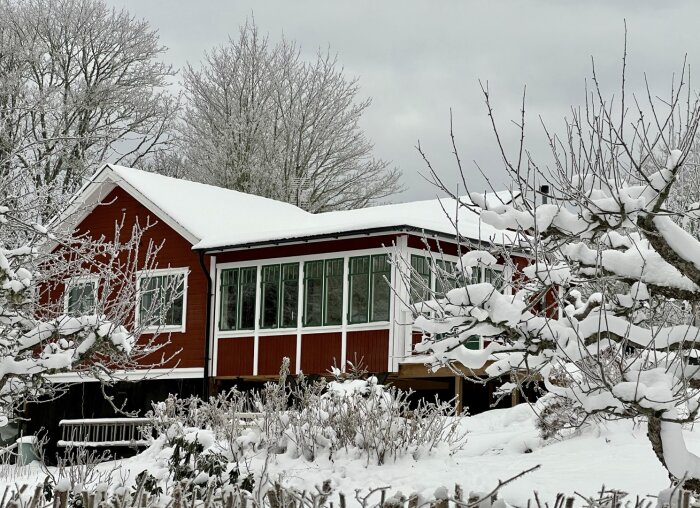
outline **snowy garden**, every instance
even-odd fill
[[[138,165],[151,172],[207,183],[284,202],[314,214],[374,206],[400,188],[401,172],[377,157],[358,120],[372,101],[357,99],[359,87],[330,53],[319,52],[310,64],[292,40],[270,45],[252,19],[241,26],[239,37],[205,55],[201,69],[186,65],[182,94],[165,91],[175,71],[163,62],[157,31],[123,11],[112,10],[101,0],[65,0],[56,11],[48,0],[0,0],[0,475],[1,508],[212,508],[430,507],[435,508],[691,507],[700,504],[700,219],[700,103],[685,61],[663,94],[649,85],[630,90],[626,38],[619,89],[610,94],[594,63],[582,105],[571,109],[562,125],[541,124],[547,158],[537,158],[530,143],[531,120],[524,95],[514,121],[499,111],[487,81],[480,84],[500,166],[481,173],[488,189],[475,187],[459,147],[459,131],[449,130],[457,186],[441,172],[430,151],[418,145],[424,180],[451,205],[458,262],[446,262],[437,237],[423,238],[433,272],[418,273],[411,260],[385,253],[366,255],[367,299],[376,280],[398,272],[403,278],[402,308],[417,343],[401,360],[424,368],[426,376],[441,369],[477,386],[496,383],[490,410],[474,415],[451,399],[418,397],[352,364],[329,367],[326,375],[305,376],[286,355],[277,379],[244,388],[228,388],[203,399],[172,394],[141,414],[130,413],[108,389],[135,371],[167,370],[179,360],[168,332],[185,325],[183,318],[162,333],[146,334],[188,290],[179,278],[161,274],[157,291],[141,283],[144,273],[158,268],[159,245],[140,241],[154,224],[114,225],[114,239],[93,238],[63,221],[75,194],[106,159]],[[28,407],[59,401],[67,389],[59,376],[71,374],[94,383],[115,412],[135,429],[129,438],[70,439],[53,457],[44,434],[22,435]],[[51,284],[95,279],[102,286],[80,285],[95,300],[90,307],[50,297]],[[473,241],[461,236],[459,213],[478,214],[479,225],[500,235]],[[289,263],[291,278],[275,275],[301,299],[302,264]],[[231,326],[223,331],[241,339],[257,330],[254,295],[249,328]],[[294,300],[290,321],[301,353],[301,300]],[[501,263],[509,281],[474,277]],[[304,326],[347,325],[342,316],[328,320],[319,302],[319,320]],[[239,95],[243,121],[233,123],[228,100]],[[209,382],[210,343],[206,337],[201,380]],[[140,446],[122,458],[109,452],[127,441]],[[217,304],[211,278],[202,294],[207,306]],[[497,170],[505,174],[506,191],[492,181]],[[251,359],[260,357],[257,335],[251,342]],[[343,271],[339,274],[339,307],[343,313]],[[494,408],[502,399],[521,402],[507,409]],[[363,315],[362,325],[373,326],[368,302]],[[275,307],[271,329],[285,321]],[[208,306],[204,327],[216,328]],[[72,40],[92,41],[75,51]],[[368,266],[381,257],[376,275]],[[244,315],[235,307],[232,322]]]

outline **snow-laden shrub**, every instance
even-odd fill
[[[548,394],[537,402],[537,415],[536,426],[542,439],[545,440],[566,438],[573,434],[586,422],[587,414],[583,408],[576,402],[568,398],[559,396],[552,394]]]
[[[309,380],[300,375],[292,386],[284,366],[279,382],[266,384],[262,390],[244,394],[235,390],[224,393],[205,402],[196,398],[180,399],[175,396],[155,405],[149,415],[158,438],[170,453],[186,448],[182,441],[206,442],[203,447],[186,457],[188,476],[194,469],[195,455],[217,453],[235,463],[263,450],[271,454],[283,454],[311,461],[320,456],[331,458],[340,452],[349,457],[383,464],[388,460],[410,455],[417,459],[441,446],[453,452],[459,449],[465,438],[452,404],[441,402],[421,402],[412,410],[409,404],[410,392],[380,385],[374,376],[363,379]],[[171,462],[171,474],[175,477],[182,476],[183,461]]]

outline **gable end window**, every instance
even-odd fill
[[[354,257],[349,259],[349,309],[348,322],[352,324],[359,323],[366,323],[372,321],[389,321],[390,286],[387,282],[390,278],[390,264],[387,254],[381,255]]]
[[[146,272],[139,276],[139,294],[138,319],[139,325],[149,329],[171,330],[184,331],[185,323],[187,280],[188,269],[165,269]]]
[[[66,288],[64,306],[64,312],[69,315],[77,316],[91,314],[95,313],[98,281],[96,277],[80,277],[82,278],[72,279],[66,282]]]
[[[220,280],[219,330],[224,331],[249,330],[255,328],[256,287],[257,267],[252,267],[222,269]]]

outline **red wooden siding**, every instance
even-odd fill
[[[413,234],[408,235],[408,247],[419,249],[426,249],[425,239],[426,240],[431,251],[437,256],[442,252],[447,255],[457,255],[458,253],[457,244],[443,239],[437,240],[430,238],[425,238],[419,235]],[[460,252],[463,254],[470,250],[470,247],[462,245]]]
[[[365,331],[351,331],[347,333],[347,360],[354,362],[361,359],[364,366],[369,372],[386,372],[388,368],[389,330],[367,330]]]
[[[328,333],[306,334],[302,335],[301,358],[301,370],[306,374],[326,374],[332,366],[343,367],[340,365],[341,359],[342,338],[340,332]]]
[[[333,240],[287,245],[280,245],[225,252],[216,254],[218,263],[233,262],[292,256],[299,256],[375,248],[391,247],[396,240],[397,235],[384,235],[338,240]]]
[[[203,367],[204,359],[204,339],[206,327],[207,281],[199,262],[199,255],[192,251],[192,245],[142,204],[121,188],[115,187],[80,223],[76,228],[77,234],[87,234],[93,238],[103,237],[106,241],[114,241],[116,223],[122,224],[121,235],[129,235],[135,223],[142,225],[151,224],[150,228],[144,232],[141,243],[139,266],[143,266],[149,241],[162,246],[157,255],[157,264],[154,268],[174,268],[187,267],[190,271],[187,281],[186,329],[184,333],[162,334],[156,339],[170,342],[151,356],[143,359],[145,365],[160,361],[161,356],[169,357],[176,353],[175,358],[162,367]],[[58,307],[62,306],[63,288],[61,283],[45,288],[45,294],[41,296],[55,301]],[[144,342],[153,336],[149,334],[141,338]],[[205,266],[208,266],[208,256],[205,260]]]
[[[279,336],[260,336],[258,346],[258,375],[274,375],[278,374],[284,357],[288,357],[290,361],[290,372],[295,375],[297,335],[283,335]]]
[[[217,376],[248,376],[253,375],[254,341],[254,337],[238,337],[230,338],[218,339],[217,370]]]

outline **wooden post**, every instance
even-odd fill
[[[456,414],[461,414],[463,409],[463,378],[460,376],[455,376],[454,380],[455,384],[454,394],[456,399],[455,403],[456,409]]]

